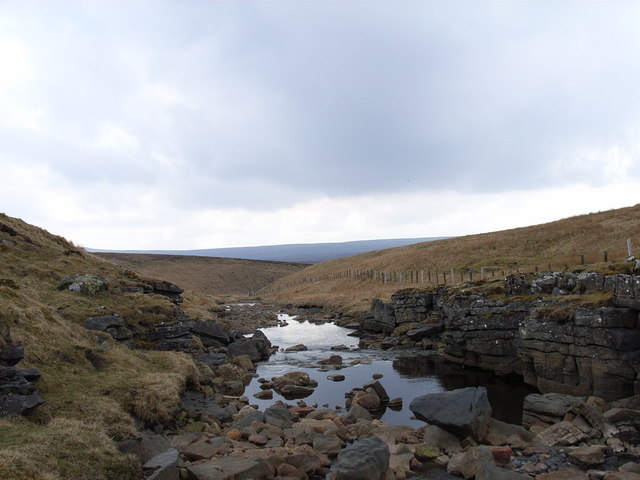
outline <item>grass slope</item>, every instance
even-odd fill
[[[326,279],[326,276],[347,270],[367,270],[404,272],[414,270],[449,272],[452,268],[457,272],[473,269],[477,272],[482,268],[501,270],[539,268],[546,271],[551,264],[552,269],[562,269],[566,263],[570,266],[580,264],[580,255],[584,255],[586,264],[596,264],[602,262],[604,249],[608,251],[609,261],[620,261],[627,256],[626,239],[631,237],[636,247],[640,249],[640,204],[632,207],[578,216],[544,224],[508,230],[446,239],[368,253],[329,261],[314,265],[275,282],[269,288],[275,292],[264,296],[283,302],[290,302],[302,305],[321,305],[352,313],[367,310],[372,298],[388,298],[390,294],[406,285],[397,283],[383,284],[378,281],[349,278]],[[314,283],[303,282],[304,277],[314,277],[320,280]],[[606,268],[602,265],[591,268]]]
[[[66,240],[17,219],[0,214],[0,349],[5,342],[25,344],[25,357],[18,368],[38,367],[43,375],[37,386],[45,402],[27,418],[0,419],[0,476],[3,480],[124,479],[140,477],[138,460],[117,451],[114,441],[128,438],[136,433],[136,418],[150,424],[167,421],[178,405],[180,393],[188,383],[198,383],[199,374],[191,358],[182,353],[133,350],[125,348],[103,333],[86,331],[81,324],[87,316],[116,313],[131,324],[142,326],[174,318],[174,305],[163,296],[120,292],[119,285],[134,284],[141,279],[104,260],[82,251]],[[108,278],[110,289],[93,297],[56,289],[58,278],[75,273],[93,273]]]
[[[95,254],[112,262],[150,277],[161,278],[174,283],[186,289],[208,295],[221,296],[245,296],[251,291],[255,292],[276,280],[302,269],[308,265],[292,263],[195,256],[152,254],[97,253]]]

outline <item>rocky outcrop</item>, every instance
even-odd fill
[[[14,366],[22,360],[24,353],[23,345],[13,343],[10,338],[8,327],[5,324],[0,341],[0,377],[0,417],[10,417],[28,413],[43,403],[43,399],[38,393],[34,383],[42,376],[38,369],[19,369]]]
[[[90,296],[94,296],[100,292],[108,290],[109,286],[108,280],[95,274],[77,274],[66,276],[59,281],[56,287],[61,290],[68,290],[81,293]]]
[[[440,335],[443,353],[448,360],[505,374],[522,375],[526,382],[545,392],[557,392],[580,396],[597,395],[609,400],[631,396],[640,392],[640,321],[640,275],[609,275],[587,272],[577,274],[553,272],[534,275],[511,275],[504,280],[505,297],[489,298],[481,293],[450,288],[402,290],[393,295],[389,304],[374,299],[371,311],[362,320],[362,330],[394,334],[381,344],[388,347],[419,341],[429,347],[433,336]],[[584,294],[596,294],[598,301],[591,304],[580,300]]]

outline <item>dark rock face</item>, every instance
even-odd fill
[[[337,480],[378,480],[384,478],[389,467],[390,457],[390,450],[386,443],[377,437],[370,437],[355,442],[344,449],[338,454],[337,461]]]
[[[9,417],[28,413],[36,407],[42,404],[43,400],[37,392],[36,388],[31,381],[25,378],[24,371],[11,366],[0,366],[0,417]],[[30,378],[34,378],[33,372],[31,372]],[[37,376],[39,378],[39,371]]]
[[[482,387],[470,387],[451,391],[424,395],[413,400],[410,404],[410,409],[419,419],[431,424],[436,425],[462,438],[470,436],[480,441],[484,439],[488,431],[491,417],[491,408],[488,401],[486,389]]]
[[[250,339],[241,338],[231,343],[227,346],[229,356],[233,357],[241,355],[248,355],[252,362],[255,362],[266,359],[271,355],[271,343],[261,331],[256,331]]]
[[[586,272],[578,274],[553,272],[547,273],[508,276],[505,280],[506,299],[494,300],[477,293],[467,293],[442,288],[429,292],[419,289],[402,290],[393,295],[389,305],[377,300],[372,303],[372,311],[362,321],[363,330],[390,332],[409,320],[422,323],[405,334],[411,342],[437,334],[441,318],[445,329],[440,335],[445,356],[450,361],[491,370],[501,374],[521,374],[525,381],[543,392],[556,392],[580,396],[595,395],[610,400],[628,397],[640,393],[640,321],[640,275],[608,275]],[[560,293],[576,295],[595,291],[611,292],[613,306],[590,308],[578,307],[553,316]],[[529,294],[546,295],[546,298],[525,300],[508,296]]]
[[[103,315],[105,316],[88,317],[83,323],[84,328],[91,330],[102,331],[108,333],[117,341],[125,342],[133,338],[133,333],[126,327],[123,319],[116,315]]]
[[[172,302],[177,303],[182,303],[183,299],[181,295],[184,291],[179,287],[171,283],[164,281],[148,280],[143,282],[151,291],[153,293],[163,295],[169,298]]]
[[[20,344],[10,344],[1,349],[0,350],[0,365],[8,366],[12,366],[16,364],[21,361],[24,355],[24,346]]]
[[[232,341],[229,333],[224,326],[212,320],[205,321],[201,320],[196,320],[192,330],[194,334],[199,335],[206,347],[205,339],[212,339],[224,345],[228,345]]]

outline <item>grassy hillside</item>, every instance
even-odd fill
[[[128,438],[136,432],[136,420],[149,424],[166,421],[177,407],[180,393],[188,383],[198,383],[199,374],[191,358],[182,353],[129,350],[104,333],[85,330],[81,324],[86,317],[115,313],[131,324],[142,326],[175,318],[175,307],[167,298],[160,295],[121,292],[119,286],[136,284],[141,278],[77,248],[67,240],[0,213],[0,344],[24,343],[25,357],[18,368],[39,368],[43,375],[37,386],[45,402],[28,417],[0,418],[0,478],[7,480],[108,479],[136,478],[139,466],[136,460],[117,451],[114,441]],[[109,280],[109,290],[90,296],[57,288],[58,281],[65,275],[91,272]]]
[[[159,278],[172,282],[186,289],[208,295],[221,296],[246,296],[251,291],[257,291],[276,280],[302,269],[308,265],[292,263],[195,256],[150,254],[102,253],[95,254],[112,262],[150,277]]]
[[[605,249],[610,262],[619,262],[627,256],[626,238],[630,238],[640,252],[640,204],[632,207],[573,217],[540,225],[482,234],[452,238],[363,254],[316,264],[275,282],[263,294],[278,301],[328,306],[352,313],[367,309],[372,297],[385,298],[398,289],[424,280],[424,284],[435,284],[437,271],[438,283],[443,284],[445,272],[448,284],[452,282],[451,273],[452,268],[456,282],[460,282],[460,274],[467,281],[469,268],[474,271],[474,280],[478,279],[483,268],[487,279],[512,271],[533,271],[536,267],[542,271],[581,265],[582,259],[593,268],[611,268],[603,262]],[[387,282],[383,283],[381,278],[386,272]]]

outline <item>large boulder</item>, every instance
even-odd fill
[[[61,290],[69,290],[91,296],[95,295],[100,292],[108,290],[109,284],[108,280],[97,275],[91,274],[78,274],[66,276],[57,284],[57,288]]]
[[[468,387],[447,392],[442,392],[424,395],[413,400],[410,405],[410,410],[415,414],[417,418],[431,424],[436,425],[460,437],[471,436],[481,442],[488,432],[491,415],[491,407],[487,398],[487,390],[483,387]]]
[[[227,346],[229,358],[241,355],[248,355],[252,362],[268,359],[272,352],[271,348],[271,344],[262,331],[256,331],[251,338],[243,338],[235,340]]]
[[[337,480],[381,480],[385,475],[389,467],[390,455],[390,450],[386,443],[376,437],[370,437],[358,441],[348,446],[339,453],[337,458],[336,477]]]
[[[231,340],[231,336],[225,327],[219,323],[212,320],[195,320],[192,332],[200,337],[203,343],[206,347],[213,346],[219,346],[214,344],[214,342],[218,342],[224,345],[228,345]],[[211,340],[215,341],[211,342]]]

